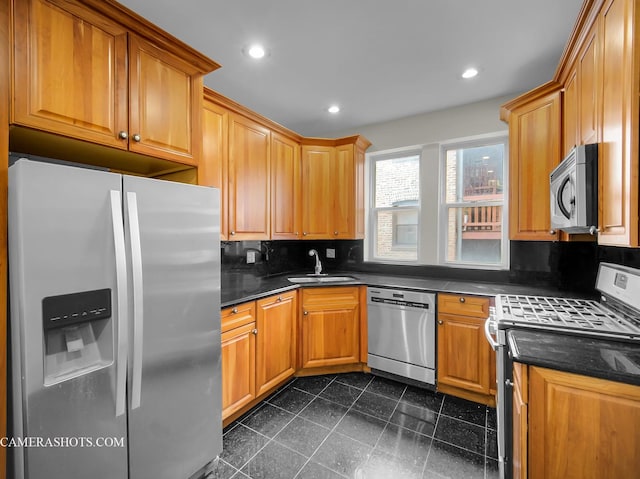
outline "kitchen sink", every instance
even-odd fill
[[[308,275],[310,276],[294,277],[287,277],[288,281],[299,284],[312,283],[331,283],[344,282],[357,281],[357,279],[351,276],[334,276],[328,275],[324,276],[320,275]]]

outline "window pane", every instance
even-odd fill
[[[415,261],[417,258],[417,231],[418,211],[417,210],[410,210],[390,211],[388,210],[375,212],[375,222],[376,226],[374,246],[375,251],[374,256],[379,259],[405,261]]]
[[[490,206],[448,207],[446,239],[446,262],[454,262],[492,264],[502,264],[502,205],[497,205]]]
[[[503,183],[504,143],[470,148],[451,149],[446,151],[446,184],[445,199],[446,203],[469,201],[503,200]]]
[[[375,161],[375,207],[414,206],[418,204],[419,196],[419,155]]]

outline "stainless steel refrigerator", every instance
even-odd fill
[[[215,189],[21,159],[9,168],[9,245],[12,402],[12,437],[23,442],[11,450],[15,479],[40,479],[87,478],[96,479],[184,479],[201,476],[222,450],[220,355],[220,299],[219,192]]]

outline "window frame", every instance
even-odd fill
[[[510,266],[509,249],[509,211],[508,207],[509,191],[509,145],[508,136],[502,133],[471,140],[454,140],[440,143],[438,217],[438,261],[440,265],[455,268],[495,270],[508,270]],[[458,201],[450,203],[446,203],[446,165],[447,159],[446,154],[448,150],[473,148],[487,146],[496,144],[502,144],[504,149],[503,158],[503,198],[501,202],[494,200],[489,200],[473,202]],[[446,259],[447,251],[448,213],[451,208],[462,208],[470,206],[502,206],[501,262],[493,264],[474,262],[452,261]]]
[[[367,198],[368,202],[365,229],[366,233],[365,250],[365,261],[374,263],[416,265],[420,265],[421,215],[422,195],[421,186],[422,162],[422,147],[409,147],[368,154],[366,164],[366,174],[369,180],[367,184]],[[405,158],[414,156],[418,158],[418,177],[419,185],[416,205],[404,206],[375,207],[376,182],[376,161]],[[376,256],[377,220],[379,211],[392,213],[416,211],[418,220],[417,227],[417,240],[415,249],[416,259],[393,259]],[[399,251],[413,251],[415,248],[397,245],[393,239],[393,249]]]

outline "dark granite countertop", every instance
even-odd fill
[[[345,285],[362,285],[384,287],[395,287],[413,290],[491,296],[502,294],[516,294],[546,296],[579,296],[554,289],[518,284],[512,284],[451,280],[439,278],[379,275],[370,273],[350,272],[335,272],[330,275],[342,275],[355,277],[356,281],[336,283],[294,284],[288,281],[287,277],[304,276],[309,272],[300,272],[268,277],[257,277],[249,274],[235,273],[222,274],[221,307],[228,307],[241,303],[258,299],[301,287],[320,287]]]
[[[576,336],[532,330],[520,330],[514,329],[507,332],[510,350],[514,361],[526,364],[590,376],[636,385],[640,385],[640,345],[637,343]]]

